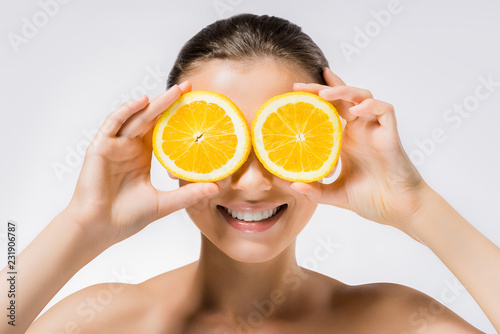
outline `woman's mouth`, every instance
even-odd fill
[[[287,204],[283,204],[272,209],[256,211],[243,211],[233,210],[217,204],[217,208],[221,213],[227,222],[233,227],[241,231],[253,233],[254,232],[261,232],[266,230],[275,225],[286,210],[288,206]]]

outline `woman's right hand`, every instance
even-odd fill
[[[193,205],[204,197],[219,190],[215,183],[191,183],[171,191],[160,191],[153,187],[150,180],[150,175],[152,152],[152,132],[159,115],[183,94],[191,90],[189,81],[180,85],[176,85],[150,102],[147,95],[124,104],[110,114],[105,120],[87,150],[81,172],[79,176],[74,194],[66,210],[82,230],[108,246],[118,242],[136,233],[152,222],[180,209]]]

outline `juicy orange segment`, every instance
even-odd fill
[[[246,160],[249,154],[251,141],[247,122],[243,114],[235,104],[225,96],[221,94],[207,91],[193,91],[183,95],[177,100],[162,114],[158,120],[153,133],[153,151],[160,163],[173,174],[182,179],[195,182],[213,182],[224,178],[235,172]]]
[[[305,92],[291,92],[274,97],[261,106],[257,112],[252,123],[252,142],[256,155],[266,169],[281,178],[292,181],[309,182],[317,181],[327,176],[337,162],[340,152],[342,137],[342,126],[340,118],[335,108],[328,102],[317,95]]]

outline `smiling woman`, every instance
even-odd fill
[[[466,287],[496,328],[500,330],[500,288],[500,250],[475,229],[426,183],[406,155],[398,135],[394,108],[388,103],[375,99],[368,90],[347,85],[331,71],[321,50],[297,25],[276,17],[245,14],[218,21],[206,27],[184,45],[168,78],[168,90],[151,101],[145,96],[124,104],[108,116],[87,151],[83,167],[70,203],[20,256],[18,268],[23,291],[18,300],[19,323],[13,330],[1,322],[0,331],[14,333],[45,333],[70,331],[85,333],[405,333],[423,332],[415,324],[422,309],[433,311],[432,318],[425,327],[424,333],[481,333],[443,305],[421,292],[399,284],[381,283],[350,285],[299,266],[295,256],[296,238],[310,220],[319,203],[350,210],[373,222],[394,227],[430,248]],[[252,123],[260,106],[273,97],[293,91],[303,91],[318,95],[332,103],[346,122],[341,150],[342,170],[337,180],[332,184],[291,182],[275,175],[265,168],[251,148],[246,161],[232,174],[215,182],[201,183],[178,179],[180,188],[170,191],[159,191],[150,184],[153,128],[160,114],[184,94],[197,89],[223,94],[237,105],[248,123]],[[183,208],[201,232],[201,253],[197,261],[138,284],[98,284],[70,295],[32,322],[56,292],[80,269],[110,246],[138,232],[150,223]],[[90,320],[78,313],[79,306],[102,295],[102,291],[114,291],[108,303]],[[7,307],[8,301],[2,298],[2,307]]]

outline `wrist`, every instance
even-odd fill
[[[104,228],[97,228],[96,223],[73,208],[69,206],[61,212],[56,218],[59,224],[69,235],[74,237],[77,242],[78,246],[92,253],[97,253],[97,255],[114,244],[109,235]],[[94,225],[92,229],[87,227]]]
[[[422,238],[422,232],[427,229],[433,224],[433,215],[435,215],[435,207],[441,205],[443,198],[428,185],[426,183],[418,189],[416,198],[419,204],[417,209],[407,220],[403,225],[402,231],[417,241],[425,245],[425,243]]]

